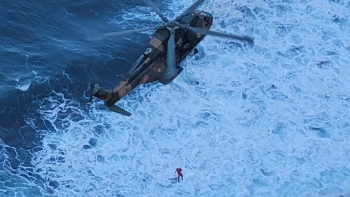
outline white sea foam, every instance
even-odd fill
[[[125,117],[105,111],[101,103],[93,105],[91,113],[86,117],[81,117],[84,113],[71,101],[64,99],[62,94],[54,93],[42,103],[42,116],[54,125],[54,129],[43,137],[43,150],[36,155],[33,162],[51,187],[56,181],[60,185],[55,191],[60,196],[232,196],[334,196],[348,192],[350,184],[349,104],[349,40],[350,26],[348,20],[350,11],[344,2],[291,0],[277,1],[254,1],[211,0],[200,7],[214,14],[215,20],[212,30],[247,34],[255,37],[256,44],[253,48],[244,46],[240,48],[237,44],[228,40],[208,36],[200,45],[204,58],[189,57],[183,62],[184,71],[172,84],[165,86],[158,84],[141,87],[117,104],[134,113],[131,117]],[[177,183],[170,179],[176,176],[172,173],[179,164],[183,169],[184,181]],[[178,5],[189,5],[189,0],[178,0],[173,6],[179,13],[187,8]],[[158,20],[153,14],[135,12],[134,17]],[[270,88],[273,83],[277,89]],[[132,18],[129,13],[125,18]]]
[[[32,71],[23,75],[12,79],[15,81],[16,85],[16,89],[23,91],[27,91],[32,83],[32,79],[34,78],[36,83],[43,83],[47,81],[48,79],[48,77],[46,76],[40,76],[36,71]]]
[[[31,85],[31,81],[29,81],[28,84],[18,84],[18,86],[16,88],[22,91],[27,91],[30,85]]]

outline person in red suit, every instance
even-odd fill
[[[177,167],[174,173],[177,173],[178,177],[178,183],[180,179],[180,176],[183,181],[183,177],[182,170],[180,167]]]

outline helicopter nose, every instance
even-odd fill
[[[208,20],[213,20],[213,15],[212,14],[205,11],[201,11],[199,15],[199,16],[207,21],[207,20],[210,21]]]
[[[204,19],[206,26],[211,26],[211,25],[213,21],[213,15],[207,12],[204,12],[205,16]]]
[[[206,13],[207,18],[209,18],[212,22],[213,18],[213,15],[210,13]]]

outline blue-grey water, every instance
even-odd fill
[[[319,0],[248,1],[212,0],[206,2],[199,8],[211,12],[214,16],[213,30],[247,34],[255,37],[256,44],[253,48],[213,37],[208,37],[198,46],[199,54],[190,56],[183,63],[184,71],[173,83],[166,86],[155,84],[140,87],[124,99],[119,104],[134,114],[130,117],[125,117],[105,111],[101,103],[96,101],[91,107],[86,105],[90,83],[98,83],[107,88],[113,88],[147,45],[151,32],[141,33],[91,42],[87,37],[97,34],[162,24],[158,17],[141,0],[38,1],[16,1],[2,0],[0,6],[0,104],[0,196],[32,197],[43,196],[277,196],[349,196],[350,186],[350,119],[349,106],[350,42],[349,1],[333,1]],[[171,18],[185,10],[190,1],[154,0],[167,17]],[[175,183],[173,172],[177,166],[182,166],[185,180],[179,183]]]
[[[41,107],[35,101],[41,101],[54,92],[60,92],[73,101],[75,106],[80,106],[83,112],[87,110],[85,97],[90,83],[100,83],[107,86],[115,85],[129,67],[132,62],[142,52],[148,41],[148,36],[144,34],[129,36],[133,40],[128,40],[121,38],[114,38],[108,41],[93,42],[86,40],[88,36],[117,30],[121,28],[132,27],[129,23],[136,23],[145,22],[145,26],[151,21],[124,21],[119,15],[141,4],[137,1],[121,1],[117,3],[110,1],[2,1],[0,6],[1,12],[0,16],[1,24],[0,54],[1,58],[0,63],[1,68],[0,75],[1,83],[0,87],[1,93],[0,99],[2,104],[0,118],[1,157],[0,174],[0,196],[19,196],[21,191],[24,196],[40,196],[46,194],[54,194],[51,185],[44,186],[45,179],[35,172],[31,161],[34,153],[42,149],[42,135],[48,135],[53,127],[47,121],[43,119],[37,109]],[[113,18],[120,21],[120,25],[113,22]]]

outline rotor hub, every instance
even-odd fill
[[[178,29],[179,27],[179,23],[176,21],[171,21],[167,23],[166,26],[171,28]]]

